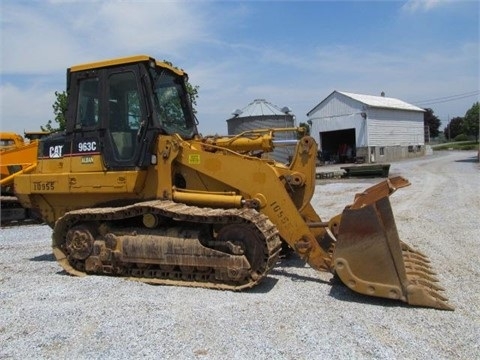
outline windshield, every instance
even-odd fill
[[[183,78],[165,69],[160,68],[150,69],[154,83],[154,99],[157,116],[161,128],[169,134],[177,133],[185,138],[190,138],[194,136],[196,132],[195,122],[192,115],[191,108],[188,102],[188,96],[183,85]]]

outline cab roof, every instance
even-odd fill
[[[4,131],[0,132],[0,138],[3,139],[21,139],[23,140],[22,136],[14,132],[13,132]]]
[[[135,56],[122,57],[109,59],[93,62],[75,65],[69,68],[70,72],[74,72],[100,68],[113,66],[133,63],[153,61],[157,66],[169,69],[182,77],[186,73],[182,70],[172,66],[165,62],[156,60],[152,57],[147,55],[133,55]]]

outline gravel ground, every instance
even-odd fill
[[[0,358],[13,359],[51,358],[86,359],[96,358],[267,359],[309,359],[313,358],[372,359],[472,359],[480,357],[480,287],[479,283],[480,203],[480,178],[479,167],[473,152],[436,152],[431,157],[392,163],[390,175],[401,174],[410,180],[412,185],[395,193],[391,199],[401,238],[429,256],[450,301],[456,308],[454,312],[412,307],[400,303],[355,294],[342,285],[330,283],[331,274],[317,272],[294,257],[279,264],[262,284],[246,292],[238,293],[200,289],[148,285],[119,278],[94,276],[79,278],[66,275],[55,262],[50,250],[51,229],[43,225],[20,226],[1,229],[0,244]],[[312,203],[323,218],[330,218],[353,200],[353,194],[375,183],[379,179],[320,180]]]

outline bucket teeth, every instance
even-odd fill
[[[432,269],[430,265],[417,261],[415,261],[411,259],[406,259],[404,258],[405,267],[408,269],[419,269],[424,272],[430,275],[436,275],[436,274]]]
[[[422,263],[429,264],[430,262],[429,258],[423,254],[410,248],[406,250],[404,249],[402,249],[402,254],[404,258],[411,259]]]
[[[408,276],[410,275],[409,273],[407,277],[409,282],[409,283],[424,287],[428,289],[439,290],[437,291],[442,291],[444,290],[441,286],[437,285],[438,281],[433,281],[429,279],[414,277]]]
[[[401,241],[402,255],[404,263],[407,280],[410,285],[407,286],[408,289],[407,302],[413,305],[427,306],[447,310],[455,310],[452,306],[447,303],[448,299],[439,292],[444,291],[444,288],[438,285],[439,280],[435,277],[436,273],[432,269],[430,265],[430,261],[427,256],[409,246]]]
[[[407,275],[408,277],[412,277],[414,279],[420,278],[430,282],[439,282],[439,280],[435,277],[429,275],[421,271],[415,270],[416,271],[412,271],[407,269]]]
[[[422,266],[419,266],[415,264],[409,264],[407,261],[405,264],[406,271],[409,272],[421,272],[429,276],[435,277],[435,275],[437,275],[431,268],[427,268]]]
[[[415,256],[413,256],[409,253],[402,253],[403,257],[405,261],[408,261],[414,264],[418,264],[420,266],[427,267],[425,268],[430,268],[430,266],[431,262],[427,259],[421,257]]]
[[[432,289],[436,291],[445,291],[445,289],[437,284],[435,283],[430,282],[422,279],[416,279],[415,281],[424,286]]]
[[[444,310],[454,311],[454,307],[443,301],[438,301],[438,307],[436,308]]]
[[[445,310],[454,310],[454,307],[447,303],[448,299],[439,293],[433,284],[426,282],[413,280],[407,287],[407,302],[412,305],[435,308]]]
[[[440,300],[445,302],[449,300],[448,299],[440,294],[440,293],[434,291],[430,291],[431,296],[435,297]]]

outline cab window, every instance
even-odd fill
[[[142,117],[141,109],[140,94],[137,84],[135,74],[131,72],[111,74],[108,79],[108,128],[115,150],[115,157],[121,161],[132,159],[135,153],[137,143],[136,137]]]
[[[78,103],[76,118],[76,128],[94,127],[98,125],[99,121],[99,83],[98,78],[92,78],[80,80],[79,87],[78,100],[77,105]]]

